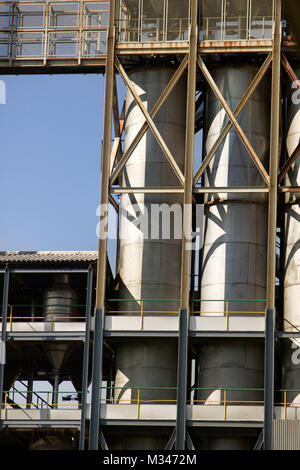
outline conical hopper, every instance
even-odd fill
[[[44,346],[45,351],[49,360],[51,363],[52,367],[56,370],[60,370],[62,367],[69,354],[70,350],[70,346],[66,344],[57,344],[57,342],[52,342],[54,343],[46,343]]]

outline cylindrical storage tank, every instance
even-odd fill
[[[123,194],[120,201],[120,262],[119,269],[121,281],[120,299],[132,299],[118,303],[121,311],[136,312],[140,315],[141,299],[145,299],[143,303],[144,315],[164,315],[163,311],[176,313],[179,309],[181,250],[181,238],[175,239],[173,227],[176,217],[170,216],[170,236],[166,233],[151,233],[156,227],[154,220],[155,212],[163,203],[167,213],[173,207],[181,216],[182,195],[166,194],[141,194],[127,195]],[[177,387],[177,342],[156,341],[119,343],[116,347],[116,369],[115,386],[123,388],[115,390],[115,398],[121,403],[129,403],[124,397],[136,404],[137,394],[136,387],[141,387],[140,396],[142,400],[176,400],[176,390],[149,390],[145,387]],[[179,186],[179,182],[168,161],[152,133],[149,129],[136,148],[125,167],[123,175],[123,186],[132,187],[166,187]],[[186,104],[186,78],[182,77],[155,118],[154,122],[174,157],[182,172],[184,172]],[[130,73],[130,79],[148,111],[150,111],[175,72],[172,66],[142,67]],[[125,150],[127,150],[139,130],[146,120],[127,89],[126,102]],[[142,231],[134,225],[133,221],[140,212],[148,215],[148,239]],[[135,444],[139,448],[145,448],[140,439],[135,441],[133,437],[124,437],[125,448],[132,449]],[[150,449],[161,449],[161,437],[149,437],[146,442]],[[126,387],[133,387],[130,391],[122,390]],[[156,299],[170,299],[161,302]],[[127,218],[126,211],[132,216]]]
[[[71,321],[75,321],[78,314],[78,296],[77,292],[70,288],[68,275],[59,275],[55,277],[54,286],[47,290],[44,296],[44,315],[45,321],[52,322]]]
[[[284,318],[283,325],[284,331],[290,332],[300,328],[300,315],[298,307],[300,292],[300,253],[299,249],[300,229],[300,193],[294,193],[286,197],[285,226],[285,266],[284,289]],[[284,340],[283,371],[283,388],[289,390],[300,390],[300,341],[297,339]],[[288,157],[291,156],[298,145],[300,140],[300,113],[299,92],[289,85],[287,93],[287,139],[286,144]],[[288,173],[286,179],[286,186],[300,186],[300,162],[298,158]],[[300,392],[287,392],[287,403],[291,403],[295,406],[300,406]],[[300,68],[294,72],[298,75],[300,72]]]
[[[67,322],[76,321],[76,317],[78,316],[78,297],[77,292],[70,287],[68,275],[57,275],[54,280],[54,284],[52,288],[48,289],[45,293],[43,302],[44,308],[44,317],[45,321],[50,323],[49,328],[52,330],[54,322]],[[53,379],[52,377],[53,389],[52,404],[53,408],[57,408],[59,400],[60,368],[61,369],[71,349],[70,344],[54,341],[44,343],[44,349],[53,368]]]
[[[205,221],[201,284],[201,315],[211,317],[225,317],[228,312],[235,312],[229,317],[247,316],[252,317],[259,312],[264,312],[265,302],[253,302],[265,299],[266,291],[267,200],[265,193],[244,193],[224,194],[217,193],[205,197]],[[263,342],[225,339],[226,341],[214,340],[199,347],[198,372],[198,388],[210,388],[210,390],[198,392],[198,399],[207,404],[222,404],[225,394],[219,388],[264,388],[264,347]],[[205,186],[227,187],[242,186],[264,186],[263,180],[233,127],[210,164],[205,179]],[[247,137],[267,170],[269,150],[269,92],[270,84],[266,76],[259,85],[239,117],[239,122]],[[211,72],[215,81],[231,109],[235,109],[259,67],[248,65],[218,67]],[[206,154],[210,150],[228,119],[225,112],[213,92],[209,91],[207,97],[207,113]],[[227,401],[263,401],[263,391],[249,392],[226,391]],[[227,449],[229,440],[222,442],[221,438],[211,439],[208,446]],[[244,448],[245,444],[244,440],[234,439],[230,441],[234,449]]]

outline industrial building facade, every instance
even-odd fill
[[[199,450],[300,449],[299,438],[300,372],[298,294],[300,287],[299,237],[300,233],[299,205],[300,103],[300,67],[295,40],[281,0],[122,0],[40,1],[0,2],[0,70],[4,73],[106,73],[101,175],[101,210],[98,252],[2,253],[0,258],[3,287],[0,392],[2,397],[0,447],[16,442],[27,448],[119,449],[124,450],[194,449]],[[183,220],[172,227],[182,225],[182,237],[158,233],[147,238],[137,221],[154,207],[180,207]],[[111,205],[118,216],[117,268],[115,278],[107,261],[107,207]],[[74,400],[59,390],[60,382],[70,380],[78,393]],[[42,394],[31,389],[42,376],[54,389]],[[123,106],[119,106],[116,74],[123,80],[126,90]],[[22,404],[17,402],[16,380],[26,382]],[[191,245],[191,233],[203,228],[203,243]],[[196,213],[199,206],[204,207],[203,227],[197,227]],[[202,150],[195,145],[196,136],[201,134]]]

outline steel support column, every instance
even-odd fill
[[[92,396],[90,426],[89,450],[98,450],[100,411],[100,399],[102,375],[103,339],[104,317],[105,313],[104,306],[106,281],[107,245],[107,237],[102,234],[107,234],[106,217],[101,216],[100,219],[100,234],[98,250],[97,276],[96,285],[96,296],[95,319],[93,359],[92,384]],[[105,88],[104,120],[103,139],[103,154],[101,165],[101,192],[100,201],[101,205],[104,209],[104,215],[108,216],[110,166],[111,146],[112,116],[114,79],[114,63],[115,29],[114,25],[115,17],[115,0],[110,0],[109,23],[107,43],[106,73]]]
[[[193,177],[194,149],[194,133],[196,89],[196,69],[198,29],[197,24],[197,10],[198,3],[196,0],[192,0],[191,5],[191,15],[190,38],[188,73],[186,133],[184,180],[183,233],[181,267],[181,283],[180,306],[178,352],[177,401],[176,435],[175,446],[175,450],[184,450],[186,438],[186,415],[187,393],[187,373],[188,351],[189,325],[189,317],[190,307],[189,303],[191,255],[190,248],[190,236],[192,228]]]
[[[6,344],[7,322],[8,299],[9,289],[9,282],[10,272],[8,268],[6,268],[4,274],[3,296],[2,303],[2,328],[1,332],[0,355],[0,401],[1,399],[0,405],[1,419],[2,417],[2,410],[1,412],[2,406],[3,395],[4,379],[4,371],[6,359]],[[1,424],[0,427],[1,430]]]
[[[276,316],[275,303],[276,263],[276,239],[277,217],[277,182],[279,158],[280,101],[280,80],[281,58],[281,0],[276,0],[275,5],[275,24],[273,46],[272,90],[271,99],[271,123],[270,146],[270,184],[268,214],[268,237],[267,260],[267,289],[265,343],[265,372],[264,395],[264,449],[268,450],[272,449],[273,433],[274,392],[274,377],[275,323]]]
[[[90,331],[91,319],[91,307],[92,297],[93,275],[93,271],[92,267],[89,267],[87,278],[86,310],[85,331],[84,351],[83,364],[82,388],[81,409],[81,425],[80,429],[79,450],[84,450],[85,437],[86,417],[87,398],[88,378],[89,354]]]

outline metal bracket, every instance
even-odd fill
[[[174,428],[174,429],[165,448],[165,450],[172,450],[173,446],[174,447],[176,435],[176,428]]]

